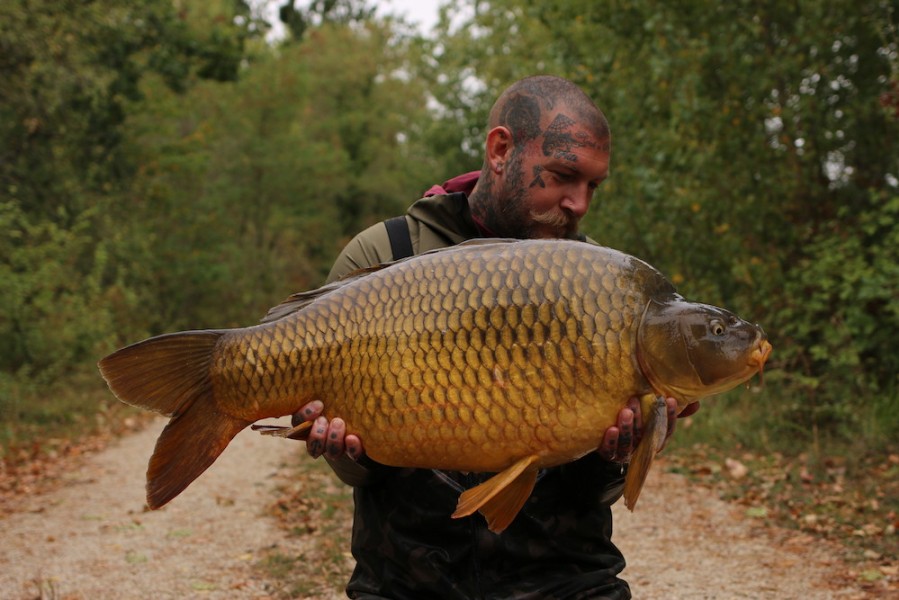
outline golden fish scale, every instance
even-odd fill
[[[232,333],[217,358],[215,382],[221,410],[247,420],[290,414],[310,399],[323,399],[327,416],[345,418],[349,431],[360,435],[370,457],[386,464],[494,471],[540,447],[543,466],[571,460],[597,446],[602,431],[613,421],[625,399],[647,387],[633,360],[636,324],[646,302],[646,281],[662,275],[616,252],[599,262],[597,252],[613,252],[585,244],[550,245],[534,243],[514,252],[507,245],[459,248],[414,259],[374,273],[335,291],[285,319]]]

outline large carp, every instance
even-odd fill
[[[771,348],[762,329],[716,307],[685,301],[655,268],[622,252],[577,241],[496,241],[468,243],[364,271],[315,291],[298,294],[272,310],[261,325],[238,329],[179,332],[155,337],[122,349],[100,360],[99,367],[111,390],[121,401],[172,416],[156,443],[147,474],[147,498],[150,509],[165,505],[210,466],[237,433],[259,419],[292,414],[311,399],[323,400],[325,416],[345,419],[347,432],[359,435],[372,460],[395,466],[498,473],[484,483],[461,494],[454,518],[480,511],[494,532],[507,528],[533,490],[538,469],[572,461],[598,448],[602,435],[631,397],[640,396],[645,425],[627,476],[624,493],[627,506],[633,508],[653,458],[665,438],[667,423],[663,395],[677,398],[679,409],[700,398],[729,390],[762,370]]]

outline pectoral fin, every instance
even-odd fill
[[[452,517],[458,518],[470,515],[479,510],[487,520],[488,528],[495,533],[499,533],[509,526],[530,496],[536,482],[537,470],[535,464],[538,458],[535,454],[521,459],[511,466],[483,483],[462,493]]]
[[[667,413],[667,407],[664,399],[653,395],[645,395],[641,400],[641,406],[645,424],[642,438],[630,462],[627,475],[625,480],[624,493],[625,504],[628,509],[633,510],[655,456],[663,447],[666,439],[668,426]]]

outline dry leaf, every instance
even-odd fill
[[[738,480],[744,478],[748,474],[749,470],[744,464],[737,460],[729,458],[725,459],[725,465],[731,477]]]

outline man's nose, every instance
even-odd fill
[[[579,219],[583,217],[588,211],[592,197],[592,190],[587,186],[581,186],[567,194],[561,203],[561,207],[569,212]]]

